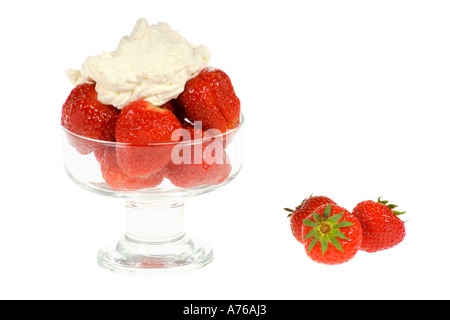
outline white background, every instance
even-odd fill
[[[450,132],[448,111],[450,100],[450,3],[446,1],[152,1],[43,1],[12,1],[0,11],[1,54],[0,65],[1,92],[0,223],[0,299],[449,299],[449,223],[450,157],[448,152]],[[99,196],[79,188],[64,173],[61,152],[60,109],[72,87],[64,74],[67,69],[80,67],[86,57],[115,49],[121,37],[130,33],[136,21],[142,17],[153,23],[165,20],[192,43],[206,45],[212,53],[211,65],[223,69],[231,78],[246,116],[244,169],[235,181],[219,191],[187,200],[185,214],[186,231],[191,236],[205,240],[214,248],[215,260],[205,268],[182,275],[154,277],[136,277],[105,271],[96,265],[96,252],[104,245],[122,236],[125,224],[123,200]],[[406,238],[400,245],[390,250],[371,254],[361,252],[350,262],[337,266],[320,265],[309,260],[302,247],[291,235],[284,207],[295,207],[310,193],[327,195],[350,211],[360,201],[382,196],[406,211]]]

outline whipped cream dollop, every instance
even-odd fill
[[[165,22],[149,25],[145,19],[139,19],[130,35],[123,37],[115,51],[111,52],[104,52],[100,55],[88,57],[82,66],[80,70],[67,70],[67,76],[74,86],[88,82],[95,82],[99,101],[105,104],[110,104],[120,109],[132,102],[139,99],[143,99],[155,105],[159,106],[176,97],[184,90],[185,83],[196,75],[209,64],[210,52],[206,46],[195,46],[191,44]]]

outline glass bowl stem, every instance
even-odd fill
[[[119,272],[148,273],[174,273],[197,269],[210,263],[213,259],[212,249],[206,244],[188,237],[185,232],[183,219],[184,211],[184,197],[153,200],[136,200],[130,199],[126,200],[127,228],[123,237],[117,242],[112,243],[106,246],[98,252],[97,260],[100,266],[106,269]]]

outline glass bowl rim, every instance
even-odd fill
[[[148,144],[144,145],[135,145],[137,144],[119,142],[99,140],[86,137],[77,134],[69,130],[63,125],[61,123],[61,128],[65,133],[70,135],[81,140],[87,141],[106,146],[125,147],[135,147],[158,146],[165,146],[186,145],[190,145],[202,143],[203,139],[199,139],[184,141],[175,142],[153,143]],[[220,137],[225,137],[229,135],[239,131],[244,126],[245,120],[243,113],[240,113],[240,122],[238,126],[232,129],[228,130],[224,133],[217,135],[212,136],[208,139],[213,139]]]

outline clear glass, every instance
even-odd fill
[[[112,242],[99,250],[97,257],[98,264],[106,269],[118,272],[128,272],[144,274],[181,272],[197,269],[210,263],[213,259],[213,250],[207,243],[189,237],[184,231],[184,201],[189,197],[213,191],[226,185],[236,177],[242,168],[242,128],[244,124],[244,118],[241,114],[241,123],[238,127],[223,134],[209,136],[203,139],[197,135],[193,141],[184,135],[181,142],[177,142],[137,146],[121,143],[100,141],[82,137],[73,133],[62,127],[62,138],[64,166],[67,174],[76,184],[85,189],[100,195],[124,199],[127,219],[126,230],[120,240]]]

